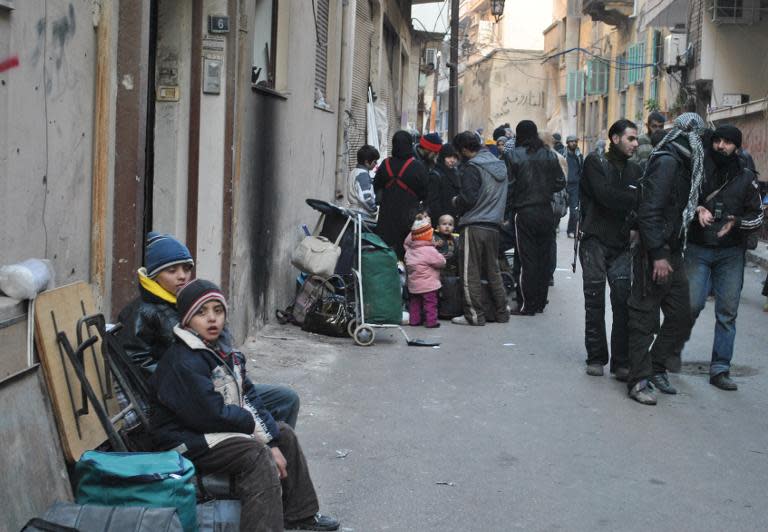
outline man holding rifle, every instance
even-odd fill
[[[609,284],[613,322],[611,334],[610,370],[620,381],[626,381],[629,371],[628,346],[628,314],[627,301],[630,294],[631,278],[630,238],[637,198],[637,183],[641,175],[640,167],[629,160],[638,145],[636,125],[629,120],[620,119],[611,126],[608,133],[610,144],[604,156],[592,151],[585,160],[580,184],[581,217],[579,230],[580,248],[578,253],[582,267],[585,308],[585,320],[586,374],[593,376],[602,376],[609,357],[605,326],[605,283]]]

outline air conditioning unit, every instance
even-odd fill
[[[750,25],[760,21],[761,0],[712,0],[711,14],[712,18],[712,22],[718,25],[725,24],[731,24]]]
[[[436,61],[437,54],[437,50],[434,48],[425,48],[424,62],[426,66],[431,64],[433,68],[437,66],[437,59]]]
[[[665,66],[683,66],[686,64],[687,56],[687,38],[686,34],[678,33],[673,33],[664,37],[663,61]]]
[[[721,106],[726,107],[731,107],[747,103],[749,102],[749,95],[743,94],[730,93],[722,94],[721,102]]]

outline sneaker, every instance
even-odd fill
[[[290,530],[302,530],[325,531],[334,531],[338,529],[341,523],[338,520],[328,516],[318,513],[308,518],[296,521],[286,521],[284,524],[284,528]]]
[[[724,372],[711,377],[709,382],[713,385],[720,389],[728,391],[736,391],[738,387],[735,382],[730,379],[728,372]]]
[[[486,324],[484,323],[473,323],[468,320],[467,320],[465,316],[458,316],[451,319],[451,322],[455,324],[463,325],[478,326],[482,326]]]
[[[568,232],[567,235],[568,238],[573,239],[575,238],[575,233],[571,232]]]
[[[618,381],[622,382],[626,382],[628,381],[629,373],[629,368],[623,367],[619,367],[621,368],[618,368],[613,372],[614,376]]]
[[[649,379],[651,383],[663,393],[672,395],[677,394],[677,390],[670,384],[668,376],[666,373],[659,373],[652,375]]]
[[[438,328],[442,325],[438,322],[436,322],[432,324],[426,324],[425,327],[428,328]]]
[[[638,402],[645,405],[656,405],[657,401],[656,397],[651,388],[647,380],[642,380],[629,390],[629,397]]]
[[[588,364],[586,370],[586,374],[592,376],[604,376],[604,370],[603,365],[597,364]]]

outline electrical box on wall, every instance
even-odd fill
[[[743,94],[727,93],[722,95],[721,102],[721,106],[731,107],[747,103],[749,102],[749,95]]]
[[[686,34],[678,33],[673,33],[664,37],[664,53],[663,57],[664,65],[670,67],[686,65],[687,57],[687,38]]]
[[[221,77],[222,61],[218,59],[205,58],[203,66],[203,93],[208,94],[220,94],[221,90]]]

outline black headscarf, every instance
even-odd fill
[[[392,148],[391,153],[393,158],[405,160],[413,156],[413,142],[411,134],[404,130],[400,130],[393,135],[392,142]]]

